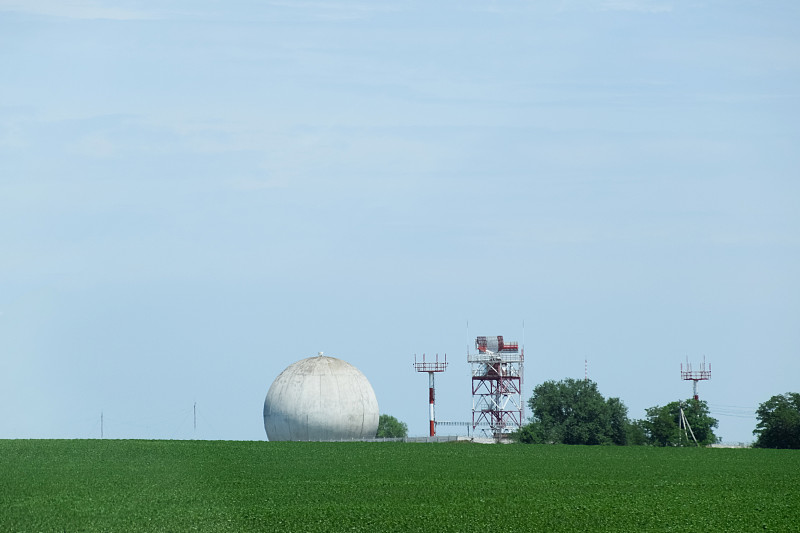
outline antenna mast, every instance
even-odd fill
[[[706,367],[705,357],[704,356],[700,370],[693,371],[690,363],[689,363],[687,358],[686,366],[685,370],[682,362],[681,367],[681,379],[693,382],[693,396],[694,400],[700,400],[697,391],[697,385],[698,381],[710,380],[711,376],[711,365],[709,364],[707,370]]]
[[[430,435],[431,437],[435,436],[435,393],[434,374],[438,372],[444,372],[447,366],[446,353],[444,357],[444,362],[439,362],[437,353],[434,362],[427,362],[424,354],[421,362],[418,362],[415,353],[415,358],[414,367],[417,372],[427,372],[429,376],[429,393]]]

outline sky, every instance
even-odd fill
[[[356,365],[373,384],[381,410],[407,423],[412,436],[428,433],[427,376],[413,371],[414,355],[447,354],[448,370],[437,376],[437,419],[471,421],[470,371],[466,354],[476,335],[500,335],[525,347],[524,400],[539,382],[589,376],[605,397],[620,397],[634,419],[644,418],[646,408],[690,397],[693,385],[680,379],[680,363],[711,364],[712,379],[698,385],[725,442],[752,442],[756,407],[773,395],[800,390],[800,39],[800,5],[792,0],[397,1],[210,1],[0,0],[0,438],[109,438],[266,440],[261,411],[268,387],[287,365],[321,351]]]

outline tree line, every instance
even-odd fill
[[[536,386],[528,403],[532,413],[531,420],[513,435],[514,440],[524,443],[546,443],[604,445],[702,446],[721,441],[714,432],[719,423],[710,413],[706,401],[690,399],[647,408],[645,419],[629,419],[627,408],[619,398],[604,398],[594,381],[568,378],[557,382],[550,380]],[[754,447],[800,449],[800,394],[788,393],[775,396],[760,405],[756,413],[758,423],[754,432],[757,437]]]
[[[713,432],[718,426],[718,420],[711,416],[708,405],[705,401],[692,399],[671,402],[663,406],[655,406],[645,409],[645,419],[629,419],[627,406],[618,398],[604,398],[594,381],[568,378],[557,382],[550,380],[536,386],[528,403],[532,413],[530,421],[511,436],[520,443],[547,444],[687,446],[703,446],[719,442],[719,437]],[[757,437],[753,447],[800,449],[800,393],[788,393],[774,396],[756,409],[757,425],[753,433]],[[408,426],[391,415],[381,414],[379,420],[377,438],[407,437]]]

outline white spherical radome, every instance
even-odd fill
[[[342,360],[321,355],[295,362],[284,370],[275,380],[270,387],[264,403],[264,425],[269,441],[317,441],[373,438],[377,431],[379,414],[378,403],[373,389],[366,377],[354,366]]]

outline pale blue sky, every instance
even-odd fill
[[[414,435],[427,432],[427,378],[412,371],[413,354],[447,353],[452,367],[436,381],[439,419],[469,420],[471,407],[466,322],[471,336],[500,334],[526,343],[526,399],[536,382],[584,375],[584,359],[604,395],[621,397],[634,419],[644,417],[644,408],[691,396],[691,385],[678,379],[681,361],[711,362],[713,380],[700,385],[726,441],[751,441],[755,406],[775,394],[800,390],[800,40],[797,2],[628,0],[536,2],[281,2],[0,0],[0,437],[98,437],[101,410],[106,437],[265,439],[260,409],[270,383],[288,364],[321,351],[359,366],[375,387],[381,410],[406,421]],[[190,421],[194,401],[199,413],[197,434]]]

